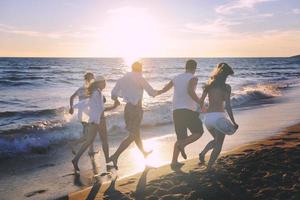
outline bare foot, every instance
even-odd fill
[[[183,147],[181,147],[178,143],[177,147],[181,154],[184,159],[187,159],[187,156]]]
[[[72,160],[72,162],[75,172],[80,171],[79,166],[78,168],[78,164],[79,163],[75,162],[75,160]]]
[[[153,151],[154,150],[149,150],[151,151],[145,152],[143,154],[145,159],[146,158],[153,152]]]
[[[175,171],[181,168],[184,164],[185,163],[176,162],[175,163],[171,163],[170,165],[171,169]]]
[[[114,167],[117,171],[118,170],[118,166],[117,165],[118,159],[116,158],[115,157],[114,155],[112,156],[108,159],[108,162],[113,162]]]
[[[69,146],[73,155],[76,155],[76,151],[74,147],[75,146],[74,142],[69,142]]]
[[[199,165],[205,165],[205,156],[200,153],[199,156],[199,161],[200,161]]]
[[[206,171],[209,172],[214,172],[215,170],[211,165],[209,166],[207,166]]]

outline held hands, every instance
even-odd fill
[[[116,99],[115,98],[113,107],[115,107],[115,108],[120,105],[120,103],[118,99]]]
[[[69,109],[69,113],[72,115],[74,113],[74,109],[72,107]]]
[[[155,96],[161,95],[163,92],[163,90],[156,90],[156,95]]]

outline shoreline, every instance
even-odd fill
[[[207,172],[204,166],[198,166],[198,159],[191,159],[184,162],[185,164],[180,171],[176,173],[171,170],[168,164],[154,169],[147,168],[141,173],[126,177],[119,180],[105,183],[99,188],[94,187],[93,192],[97,191],[96,199],[106,198],[141,199],[173,199],[194,199],[197,197],[205,199],[210,198],[237,199],[242,197],[245,199],[263,199],[272,196],[276,199],[280,199],[285,196],[287,200],[300,198],[300,123],[286,128],[281,132],[274,136],[261,140],[240,146],[229,151],[222,153],[217,162],[213,172]],[[73,200],[85,199],[90,194],[91,186],[82,190],[68,194],[68,199]],[[290,168],[284,167],[289,166]]]
[[[59,199],[66,196],[69,192],[76,192],[92,184],[88,177],[93,177],[91,166],[91,159],[86,155],[82,156],[80,163],[80,168],[85,178],[84,186],[79,185],[74,182],[73,168],[70,162],[73,156],[70,151],[68,145],[61,145],[56,148],[51,148],[49,151],[38,154],[20,155],[6,160],[0,164],[0,192],[5,199],[25,199],[36,200],[43,199]],[[234,114],[239,120],[240,129],[237,133],[229,137],[226,137],[223,148],[223,152],[239,147],[243,145],[264,139],[277,134],[286,127],[299,122],[300,116],[299,112],[295,112],[300,106],[299,102],[300,92],[299,87],[291,90],[287,90],[282,96],[275,99],[271,99],[261,106],[254,106],[248,109],[237,109]],[[176,139],[172,125],[165,125],[163,126],[142,129],[143,135],[143,139],[145,148],[154,150],[147,160],[144,160],[137,148],[133,144],[123,155],[119,162],[120,170],[117,172],[120,178],[126,176],[135,174],[144,170],[145,163],[157,167],[169,162],[171,158],[173,145]],[[186,148],[186,152],[190,158],[196,157],[200,151],[211,138],[206,130],[202,137],[197,141]],[[103,172],[106,171],[102,151],[95,156],[99,171]],[[114,137],[109,136],[112,142],[110,148],[110,152],[114,152],[116,149],[118,142]],[[150,170],[147,176],[151,178],[154,170]],[[141,177],[137,176],[132,182],[138,181]],[[96,144],[100,150],[100,141],[97,140]],[[120,139],[126,136],[121,134],[117,137]],[[33,194],[31,197],[25,197],[29,194]],[[135,188],[129,191],[135,191]],[[116,184],[119,184],[119,179]]]

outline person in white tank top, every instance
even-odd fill
[[[179,168],[184,164],[178,162],[179,152],[184,157],[182,158],[187,159],[184,149],[187,145],[192,143],[199,139],[202,136],[203,132],[202,122],[199,118],[199,113],[196,112],[197,104],[200,104],[200,99],[195,92],[198,80],[194,75],[196,70],[197,63],[193,60],[187,60],[185,68],[185,73],[179,74],[165,86],[162,90],[158,91],[158,95],[164,93],[168,91],[174,86],[173,103],[173,118],[175,130],[177,136],[177,140],[174,145],[173,158],[172,157],[171,167],[174,171]],[[192,134],[188,136],[187,129],[189,129]]]
[[[191,79],[196,78],[192,73],[186,72],[176,76],[172,81],[174,87],[173,102],[173,110],[180,109],[188,109],[194,111],[196,111],[197,107],[197,104],[188,93],[188,89],[189,83],[191,80]]]

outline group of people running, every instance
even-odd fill
[[[173,155],[170,167],[175,170],[181,167],[183,163],[177,161],[180,153],[184,159],[188,159],[184,148],[199,139],[203,133],[202,121],[199,116],[200,111],[204,117],[203,121],[213,138],[205,147],[199,155],[199,160],[201,164],[205,164],[205,156],[208,151],[212,150],[207,166],[211,170],[221,151],[225,135],[232,134],[238,129],[238,125],[235,121],[232,111],[230,100],[231,88],[226,82],[227,77],[234,73],[232,68],[226,63],[221,63],[217,65],[207,83],[203,88],[202,96],[198,96],[196,90],[198,79],[195,75],[197,64],[195,60],[189,59],[185,65],[185,72],[181,73],[164,86],[161,90],[155,90],[147,81],[143,76],[142,64],[139,61],[132,64],[132,71],[127,73],[117,81],[111,92],[111,98],[114,102],[113,106],[107,107],[103,106],[106,100],[102,92],[106,85],[104,76],[95,76],[91,73],[84,74],[85,85],[77,90],[70,98],[70,114],[73,114],[74,108],[78,108],[78,116],[83,126],[83,136],[72,144],[82,144],[77,153],[73,148],[75,156],[72,161],[75,171],[79,172],[78,162],[82,154],[89,148],[89,155],[94,155],[93,143],[98,131],[102,143],[102,147],[106,163],[113,163],[114,168],[118,169],[118,160],[122,152],[127,149],[130,144],[134,142],[145,158],[152,152],[144,149],[143,143],[141,137],[140,128],[143,116],[143,110],[142,103],[144,90],[152,97],[160,95],[174,88],[173,101],[173,120],[177,139],[174,145]],[[109,156],[109,147],[107,137],[107,129],[106,125],[105,112],[114,109],[120,105],[119,98],[122,98],[125,103],[124,118],[128,135],[121,143],[115,153]],[[74,98],[79,97],[79,102],[74,106]],[[206,97],[208,97],[208,105],[204,104]],[[225,109],[230,119],[226,118]],[[191,133],[189,136],[188,129]]]

